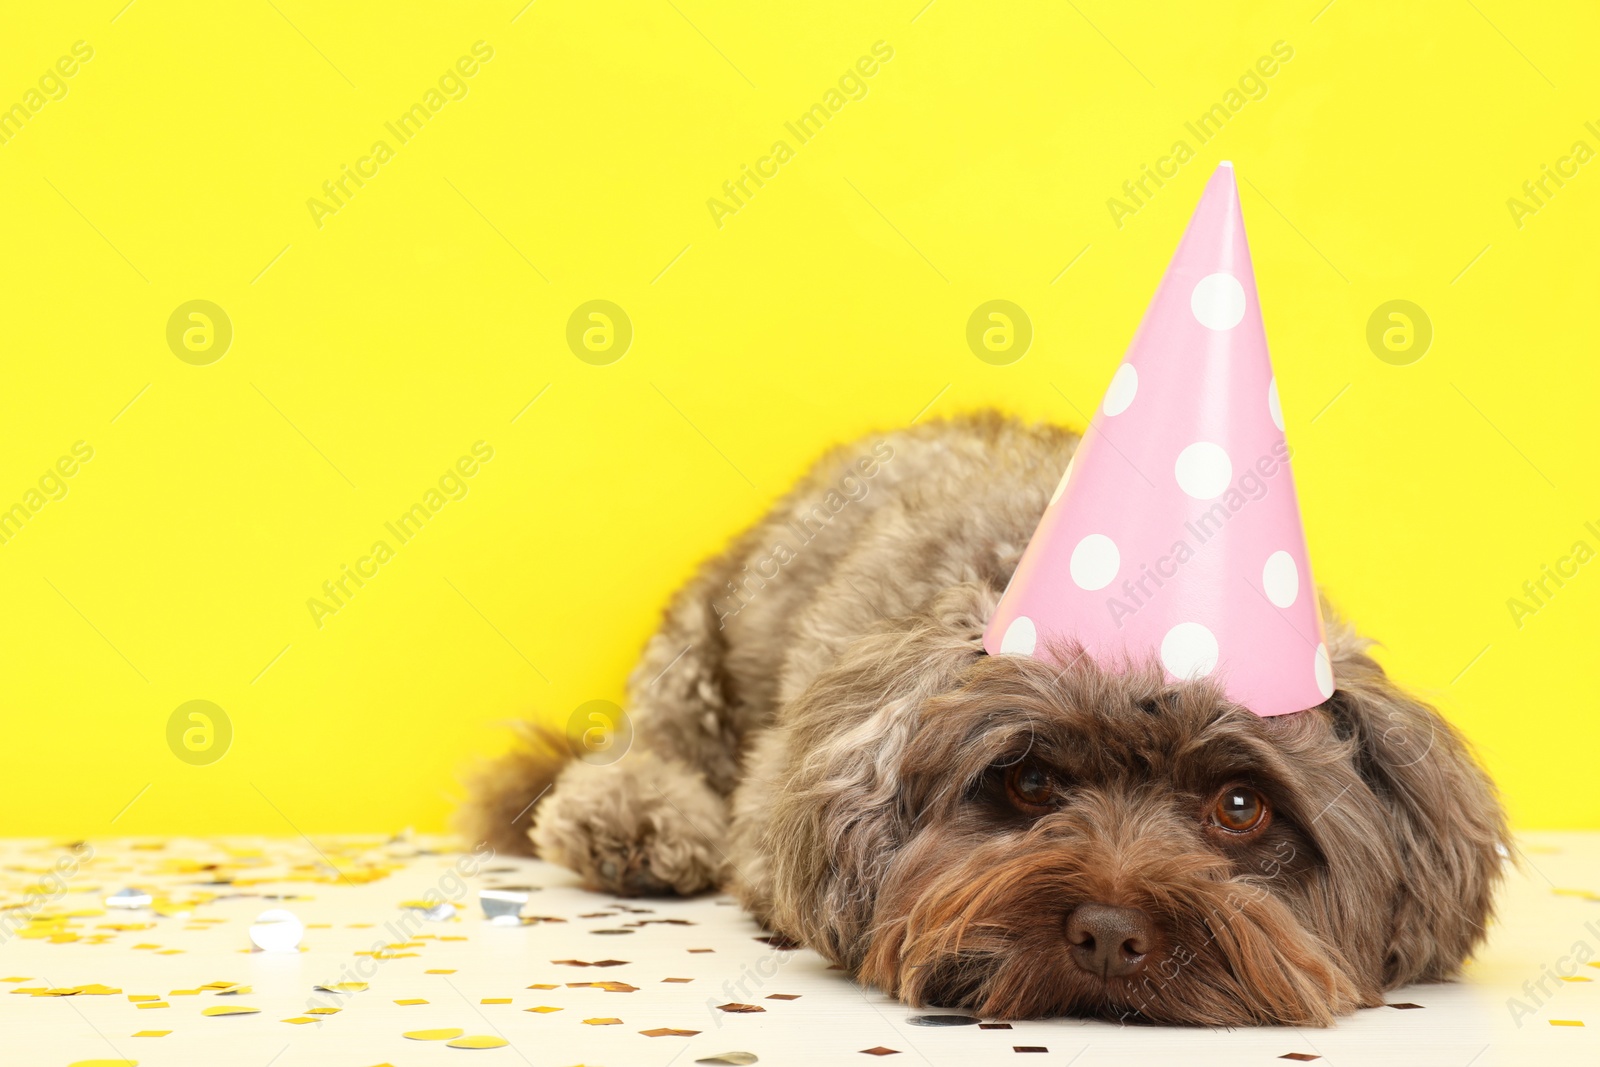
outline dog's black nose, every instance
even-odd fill
[[[1156,934],[1150,918],[1140,909],[1113,906],[1097,903],[1085,903],[1076,907],[1068,916],[1066,930],[1072,956],[1078,966],[1092,974],[1106,978],[1131,976],[1142,969],[1156,942]]]

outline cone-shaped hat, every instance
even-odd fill
[[[1171,680],[1215,677],[1230,697],[1263,717],[1306,710],[1333,695],[1334,684],[1283,431],[1283,419],[1266,340],[1232,166],[1224,162],[1214,173],[1122,363],[1051,500],[984,635],[988,652],[1048,655],[1048,641],[1071,639],[1107,669],[1157,655]]]

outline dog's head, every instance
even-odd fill
[[[1446,720],[1393,687],[1354,636],[1336,625],[1329,636],[1339,690],[1319,709],[1265,719],[1226,699],[1213,682],[1167,683],[1155,665],[1107,672],[1070,649],[1057,649],[1065,668],[1043,659],[981,654],[982,616],[954,590],[932,617],[865,639],[791,707],[791,775],[770,825],[775,922],[874,984],[908,1000],[1008,1018],[1066,1014],[1220,1026],[1256,1023],[1325,1024],[1358,1006],[1377,1004],[1385,987],[1450,975],[1481,939],[1501,861],[1504,821],[1490,783]]]

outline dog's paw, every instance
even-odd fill
[[[726,803],[698,775],[679,764],[662,760],[648,752],[635,751],[614,764],[602,766],[574,763],[561,774],[550,796],[538,808],[529,834],[539,855],[577,871],[589,888],[629,896],[697,893],[719,883],[722,864],[720,848],[727,829]]]

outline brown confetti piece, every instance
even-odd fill
[[[601,1018],[596,1018],[584,1019],[583,1023],[587,1025],[620,1025],[622,1020],[610,1017],[605,1017]]]
[[[795,950],[801,947],[800,942],[779,934],[775,934],[753,938],[759,942],[765,943],[780,950]]]
[[[758,1062],[758,1058],[755,1054],[743,1051],[732,1051],[696,1059],[696,1063],[701,1064],[714,1065],[714,1067],[745,1067]]]
[[[608,935],[622,935],[635,933],[637,931],[630,929],[597,929],[589,932],[593,934]]]
[[[651,1037],[676,1036],[695,1036],[701,1032],[696,1030],[678,1029],[662,1027],[639,1031],[643,1035]]]
[[[1013,1046],[1014,1053],[1048,1053],[1048,1048],[1043,1046]]]
[[[457,1027],[452,1029],[429,1029],[405,1032],[401,1035],[410,1040],[424,1041],[445,1040],[461,1036],[465,1032]]]
[[[1321,1057],[1317,1055],[1298,1053],[1291,1053],[1278,1057],[1284,1059],[1305,1062],[1313,1061]]]
[[[512,1003],[512,998],[482,998],[479,1004],[492,1005],[508,1004]]]
[[[607,960],[595,961],[592,965],[598,967],[610,967],[626,965],[631,961],[627,961],[612,959],[605,959]]]
[[[1580,1020],[1552,1019],[1548,1022],[1553,1026],[1568,1026],[1583,1027],[1585,1024]]]
[[[258,1013],[261,1009],[239,1005],[229,1005],[206,1008],[201,1013],[206,1016],[226,1016]]]
[[[662,979],[662,983],[674,983],[683,984],[690,983],[695,979],[689,978],[670,977]]]
[[[559,1007],[545,1006],[536,1006],[524,1009],[527,1012],[545,1014],[561,1011],[563,1009]]]
[[[861,1053],[876,1056],[883,1056],[899,1054],[899,1050],[892,1049],[882,1046],[876,1046],[872,1048],[861,1050]]]
[[[771,994],[764,999],[772,999],[784,1001],[790,1001],[800,999],[800,995],[788,994]]]
[[[1423,1005],[1407,1002],[1402,1002],[1398,1003],[1390,1003],[1385,1006],[1397,1009],[1405,1010],[1422,1009]]]
[[[582,967],[593,966],[589,962],[573,959],[565,960],[551,960],[552,964],[561,965],[565,965]]]
[[[318,1021],[310,1016],[299,1016],[281,1020],[282,1022],[299,1025],[313,1023]]]
[[[718,1005],[719,1010],[730,1013],[756,1013],[765,1012],[766,1009],[760,1006],[735,1002],[731,1002],[723,1005]]]
[[[155,1038],[166,1036],[173,1032],[169,1030],[142,1030],[130,1035],[134,1037]]]
[[[426,999],[418,998],[410,998],[406,999],[398,999],[394,1001],[395,1004],[403,1006],[410,1006],[421,1005],[429,1003]]]
[[[431,969],[423,971],[426,974],[433,974],[446,975],[456,973],[456,969]]]
[[[992,1022],[988,1023],[980,1023],[979,1028],[985,1030],[1007,1030],[1012,1029],[1011,1024],[1000,1022]]]
[[[496,1036],[482,1035],[473,1035],[459,1038],[448,1042],[446,1047],[469,1049],[488,1049],[504,1047],[509,1044],[508,1040]]]
[[[687,950],[690,954],[713,953],[716,951],[711,948],[692,948]]]

